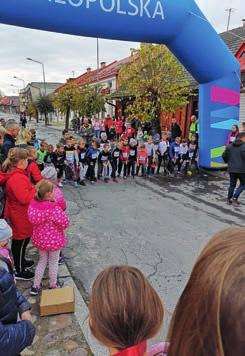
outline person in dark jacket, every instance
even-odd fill
[[[182,133],[182,131],[175,117],[172,118],[171,133],[171,142],[174,142],[177,137],[181,137]]]
[[[35,329],[31,321],[31,316],[30,312],[31,306],[24,297],[17,289],[15,284],[13,268],[9,253],[9,245],[12,235],[12,230],[4,219],[0,219],[0,354],[6,356],[16,356],[26,347],[31,345],[35,334]],[[20,317],[21,321],[17,322],[18,314]]]
[[[92,126],[89,122],[88,118],[84,118],[84,122],[82,126],[81,127],[80,132],[80,136],[82,137],[86,144],[90,145],[92,141],[92,139],[94,135],[94,131]]]
[[[1,148],[2,160],[4,161],[7,157],[10,149],[15,147],[15,142],[17,135],[18,137],[19,129],[20,129],[18,124],[15,120],[11,119],[7,121],[5,128],[7,132],[4,137],[4,141],[2,146]]]
[[[245,188],[245,133],[241,133],[238,137],[235,142],[226,147],[226,149],[222,156],[224,161],[224,162],[228,164],[228,169],[230,176],[230,184],[228,194],[228,204],[231,205],[239,206],[239,200],[238,202],[239,197]],[[239,179],[240,185],[236,190],[237,183]]]

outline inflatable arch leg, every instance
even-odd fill
[[[238,124],[239,120],[240,88],[240,65],[199,9],[194,0],[58,0],[1,0],[0,19],[1,23],[49,31],[86,36],[165,44],[199,83],[200,87],[199,123],[200,127],[200,166],[207,168],[216,168],[223,166],[221,157],[227,134],[233,124]]]

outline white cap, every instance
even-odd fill
[[[4,241],[10,239],[12,236],[12,231],[11,227],[7,224],[6,220],[2,219],[0,219],[0,241]]]

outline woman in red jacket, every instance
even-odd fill
[[[27,164],[27,160],[28,154],[26,150],[22,148],[14,148],[9,151],[8,157],[3,164],[2,168],[4,172],[0,172],[0,185],[4,185],[4,189],[6,196],[6,203],[4,216],[8,221],[13,231],[12,251],[16,272],[16,279],[21,280],[29,280],[33,278],[34,274],[26,269],[30,268],[35,262],[25,260],[25,256],[26,248],[30,240],[32,233],[32,226],[29,221],[27,212],[30,201],[33,199],[35,191],[35,187],[31,184],[25,171]]]

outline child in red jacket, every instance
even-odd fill
[[[37,153],[34,147],[33,146],[29,146],[27,147],[28,157],[28,165],[26,171],[29,178],[32,184],[36,184],[41,180],[43,179],[38,165],[36,161],[37,157]]]
[[[123,143],[122,149],[120,153],[119,159],[118,172],[118,177],[120,177],[122,170],[123,167],[123,178],[126,179],[127,177],[127,168],[129,157],[130,150],[128,144],[128,140],[126,139]]]
[[[138,151],[137,156],[137,166],[136,175],[138,175],[141,168],[142,176],[144,176],[146,175],[146,170],[148,155],[145,146],[145,144],[141,144],[141,145]]]

